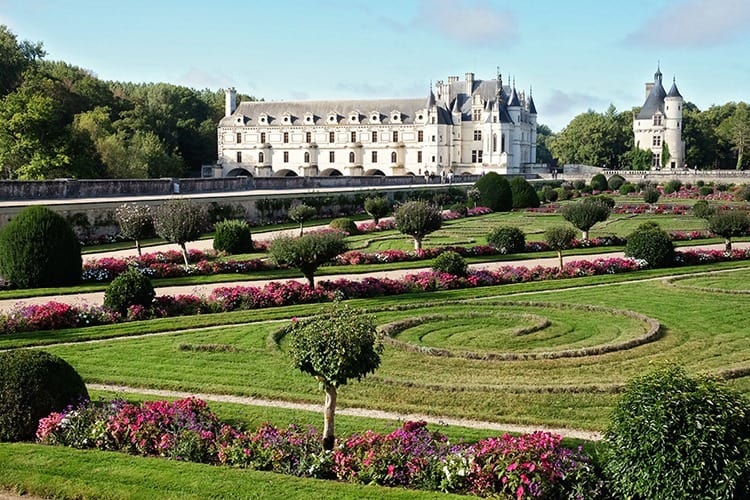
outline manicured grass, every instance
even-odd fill
[[[738,272],[707,275],[677,279],[673,281],[674,285],[682,288],[693,289],[710,292],[719,291],[750,293],[750,271],[747,270],[737,271]]]

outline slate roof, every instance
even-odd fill
[[[638,119],[650,119],[658,112],[664,113],[664,99],[666,96],[666,92],[659,77],[655,82],[653,87],[648,95],[644,104],[636,117]],[[660,76],[662,74],[656,73]]]
[[[673,83],[668,93],[667,92],[667,97],[682,97],[678,89],[677,88],[675,80],[673,78]]]

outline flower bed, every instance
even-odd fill
[[[501,496],[509,498],[594,498],[600,493],[602,482],[596,475],[590,458],[578,450],[561,446],[561,436],[545,432],[537,432],[516,437],[508,435],[483,439],[473,444],[450,442],[446,436],[428,429],[425,422],[408,422],[387,435],[369,431],[339,439],[332,451],[322,451],[320,432],[313,428],[301,428],[293,424],[284,430],[266,423],[253,432],[246,432],[220,421],[203,400],[190,398],[172,402],[158,401],[131,404],[120,401],[99,404],[88,402],[60,413],[53,413],[40,421],[37,433],[38,441],[45,444],[119,451],[142,456],[151,456],[276,472],[297,476],[483,496]]]

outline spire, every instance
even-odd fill
[[[532,90],[530,86],[530,91],[528,99],[528,112],[535,115],[538,114],[536,109],[535,106],[532,95]]]
[[[428,110],[435,106],[436,104],[436,99],[434,93],[430,87],[429,97],[428,95],[428,97],[426,106]]]
[[[510,100],[508,104],[509,107],[516,106],[516,107],[520,107],[520,103],[518,95],[516,91],[515,86],[513,86],[511,93]]]
[[[657,70],[655,74],[654,75],[654,81],[655,85],[657,84],[661,84],[662,80],[662,74],[660,70],[660,62],[657,62]]]
[[[673,83],[666,97],[677,97],[682,98],[681,94],[677,88],[675,79],[673,76]]]
[[[458,97],[456,97],[453,102],[453,107],[452,105],[451,112],[455,114],[456,114],[460,113],[459,102],[459,101]]]

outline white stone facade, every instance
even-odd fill
[[[474,80],[474,73],[467,73],[464,82],[457,77],[449,77],[447,82],[439,81],[426,99],[389,99],[349,101],[242,102],[236,105],[236,90],[226,90],[226,112],[218,127],[218,164],[222,176],[250,175],[254,176],[377,175],[407,175],[480,173],[493,171],[503,174],[521,173],[524,165],[536,163],[537,114],[533,99],[513,87],[503,86],[501,77],[491,80]]]
[[[662,82],[662,73],[658,68],[654,78],[654,83],[646,83],[646,99],[642,108],[634,118],[633,122],[634,142],[636,146],[652,153],[651,170],[659,170],[663,167],[667,169],[676,169],[685,167],[685,145],[682,139],[682,115],[683,99],[674,81],[669,91],[665,92]]]

